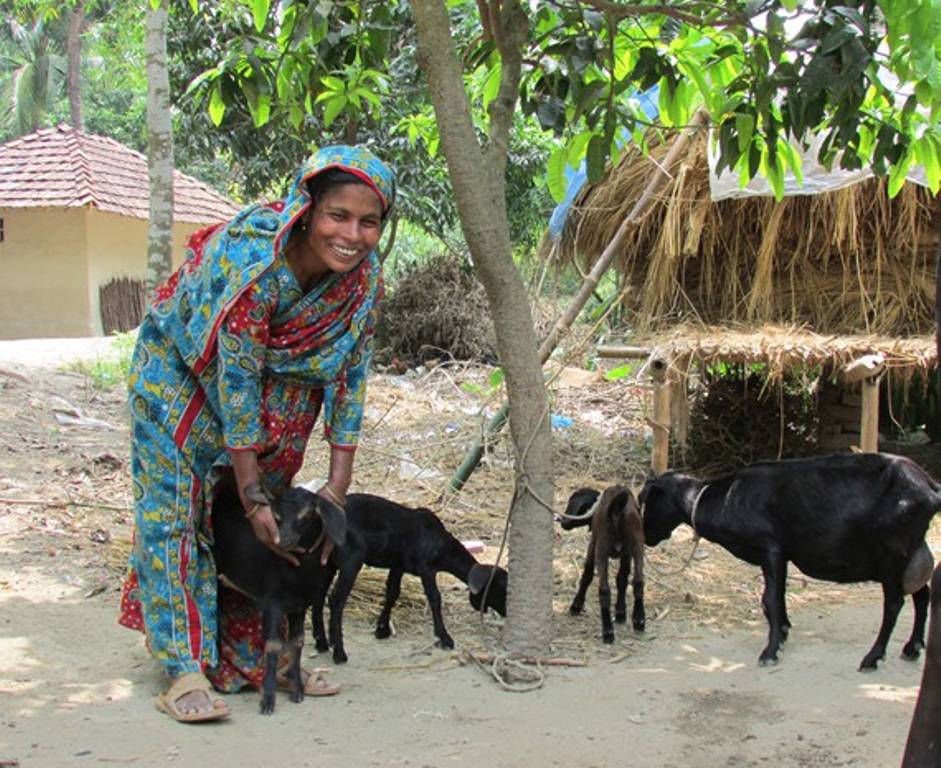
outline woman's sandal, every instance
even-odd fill
[[[230,712],[228,706],[222,698],[218,696],[207,679],[200,673],[186,673],[176,678],[165,693],[156,695],[155,704],[160,711],[165,713],[178,722],[190,723],[205,722],[223,719],[229,716]],[[185,695],[197,691],[204,692],[212,709],[196,712],[183,712],[178,706],[179,702]]]
[[[302,668],[301,673],[304,684],[304,690],[305,696],[333,696],[340,692],[341,688],[340,684],[330,683],[326,676],[328,668],[314,668],[310,670]],[[287,677],[287,665],[285,663],[277,672],[277,685],[280,690],[291,691],[291,684]]]

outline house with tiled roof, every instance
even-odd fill
[[[129,286],[138,303],[146,273],[149,190],[147,158],[114,140],[62,125],[39,130],[0,145],[0,306],[0,338],[90,336],[126,328],[115,317],[115,301],[127,300]],[[230,218],[239,207],[194,178],[174,171],[173,254],[174,267],[183,260],[185,243],[190,234],[203,226]]]

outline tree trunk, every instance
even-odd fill
[[[168,278],[172,268],[173,178],[173,153],[166,46],[167,18],[167,0],[162,0],[158,8],[154,9],[151,2],[147,2],[147,24],[146,57],[148,88],[147,117],[148,131],[148,162],[150,186],[150,211],[148,233],[148,291],[152,296],[153,290]]]
[[[84,0],[78,0],[70,13],[67,40],[67,58],[68,62],[67,75],[67,88],[70,111],[71,123],[74,128],[80,131],[84,131],[81,94],[81,34],[84,21]]]
[[[484,149],[478,143],[463,82],[461,64],[452,42],[447,9],[442,0],[411,0],[418,33],[418,56],[435,108],[443,152],[447,162],[462,226],[478,276],[486,291],[495,328],[497,345],[510,403],[510,431],[516,454],[518,477],[511,510],[508,616],[503,640],[511,652],[524,655],[544,655],[551,639],[552,593],[552,513],[540,500],[552,506],[554,495],[548,403],[526,288],[512,257],[505,198],[506,143],[518,93],[518,74],[523,38],[513,39],[528,29],[527,20],[515,0],[504,0],[498,12],[504,24],[503,73],[500,92],[491,109],[490,144]]]

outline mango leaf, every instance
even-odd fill
[[[213,124],[218,127],[221,123],[225,112],[226,106],[223,99],[221,91],[221,84],[218,80],[214,83],[209,102],[208,109],[210,118]]]
[[[255,128],[260,127],[265,125],[270,118],[271,97],[269,93],[265,92],[259,93],[255,107],[252,111]]]
[[[347,96],[339,95],[334,94],[325,104],[324,113],[324,123],[325,127],[329,127],[336,118],[343,110],[347,104]]]
[[[913,152],[910,150],[905,152],[900,161],[891,167],[889,173],[889,179],[887,188],[888,194],[890,199],[894,198],[899,192],[904,185],[908,171],[911,165],[913,158]]]
[[[267,17],[270,5],[269,0],[253,0],[252,5],[252,11],[255,28],[259,34],[263,31]]]
[[[606,156],[606,142],[604,136],[595,133],[588,143],[586,155],[586,160],[588,180],[591,183],[596,183],[602,179],[604,175]]]
[[[753,115],[749,114],[737,114],[735,120],[735,125],[737,136],[738,147],[740,152],[744,152],[752,140],[755,124],[755,119]]]
[[[564,198],[567,184],[565,174],[565,170],[567,163],[567,152],[565,147],[558,147],[550,154],[547,166],[547,187],[553,199],[556,203],[560,203]]]

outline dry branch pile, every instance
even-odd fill
[[[636,328],[655,330],[684,321],[707,324],[734,323],[752,325],[764,323],[807,325],[822,333],[929,334],[933,321],[936,230],[928,191],[909,183],[893,201],[888,199],[885,181],[873,180],[825,194],[785,198],[781,203],[765,197],[713,202],[710,197],[704,134],[690,142],[689,149],[644,220],[626,234],[617,267],[635,289],[627,295]],[[561,261],[594,262],[648,184],[654,165],[665,156],[671,142],[659,143],[652,136],[649,158],[633,147],[604,182],[584,190],[573,207],[557,252]]]
[[[434,358],[449,357],[456,360],[494,360],[496,356],[494,336],[485,292],[470,270],[453,257],[442,255],[419,267],[401,279],[381,304],[381,317],[377,331],[377,345],[408,361],[419,362]]]

